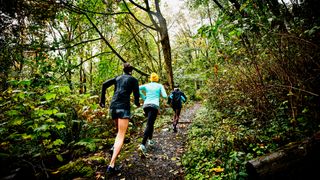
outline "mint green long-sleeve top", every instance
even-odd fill
[[[158,108],[160,104],[160,96],[164,97],[162,98],[167,98],[167,94],[162,84],[156,83],[157,82],[152,82],[147,84],[141,85],[139,87],[140,96],[144,101],[144,106],[147,104],[149,104],[156,105]]]

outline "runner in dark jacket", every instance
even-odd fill
[[[115,167],[115,163],[116,159],[119,154],[124,142],[126,132],[128,127],[130,116],[130,96],[132,92],[134,95],[134,102],[136,106],[140,107],[139,98],[139,89],[138,80],[131,76],[133,68],[129,63],[125,63],[123,67],[124,74],[108,80],[102,84],[102,89],[100,103],[99,103],[101,107],[105,107],[105,94],[107,88],[113,85],[115,86],[114,91],[114,95],[113,95],[110,107],[110,113],[113,120],[115,120],[116,125],[117,129],[117,134],[113,148],[113,153],[107,171],[108,174],[113,174],[118,171]]]
[[[101,102],[103,102],[102,106],[104,107],[105,105],[105,93],[107,88],[113,85],[115,85],[114,95],[113,96],[111,101],[110,110],[117,109],[121,109],[130,110],[130,96],[133,91],[134,95],[135,103],[138,107],[139,103],[139,88],[137,79],[133,77],[129,74],[125,73],[125,74],[118,76],[114,78],[110,79],[103,83],[102,90],[101,98]]]
[[[177,84],[174,88],[174,91],[171,92],[168,99],[168,104],[170,104],[172,108],[173,109],[175,114],[174,113],[173,124],[173,131],[176,132],[177,132],[177,124],[178,124],[181,111],[182,107],[182,102],[186,102],[187,98],[183,92],[179,90],[178,86]]]

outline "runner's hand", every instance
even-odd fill
[[[105,104],[101,102],[99,103],[100,107],[104,108],[105,106]]]

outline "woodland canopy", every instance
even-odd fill
[[[301,141],[319,131],[320,123],[320,47],[320,8],[317,0],[211,0],[185,0],[182,6],[189,13],[165,14],[167,6],[163,5],[164,1],[131,0],[11,0],[0,2],[0,146],[1,176],[8,178],[30,177],[32,179],[70,179],[78,177],[94,178],[99,179],[95,173],[96,165],[105,168],[108,160],[94,156],[95,165],[83,159],[98,152],[107,151],[114,139],[113,125],[106,109],[99,107],[99,101],[102,83],[106,80],[122,73],[122,63],[129,62],[134,68],[134,75],[142,85],[148,81],[148,76],[153,72],[157,72],[168,93],[173,89],[174,84],[178,84],[188,97],[190,107],[195,102],[199,102],[204,106],[198,112],[188,130],[188,142],[181,163],[185,170],[185,179],[248,179],[245,163],[249,160],[273,152],[289,143]],[[127,136],[137,136],[144,123],[144,118],[141,108],[131,107],[135,115]],[[172,111],[162,101],[162,123],[169,123]],[[107,89],[107,107],[113,92],[113,89]],[[174,23],[177,28],[173,37],[171,27]],[[191,20],[197,20],[194,26],[189,25]]]

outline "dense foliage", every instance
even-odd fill
[[[186,167],[186,179],[245,179],[247,174],[244,164],[248,160],[273,151],[287,143],[308,137],[319,130],[320,118],[319,110],[320,102],[319,56],[320,30],[319,7],[316,0],[290,1],[285,5],[283,1],[269,0],[257,1],[231,0],[187,0],[189,8],[201,22],[193,27],[184,25],[189,19],[181,14],[175,20],[180,26],[179,32],[169,39],[167,27],[157,3],[153,4],[148,1],[108,1],[85,0],[75,1],[15,0],[1,1],[0,8],[0,146],[1,176],[20,176],[39,179],[50,178],[71,179],[77,177],[94,178],[97,167],[106,165],[106,160],[102,154],[109,149],[113,142],[115,130],[106,109],[102,109],[98,105],[102,81],[122,73],[121,64],[127,61],[135,67],[134,76],[138,78],[141,84],[147,81],[146,75],[157,71],[169,94],[174,80],[187,95],[188,100],[202,101],[204,105],[192,124],[189,133],[188,149],[181,162]],[[141,109],[133,109],[134,119],[130,124],[128,136],[134,136],[143,125],[143,113]],[[107,92],[107,106],[114,90],[110,88]],[[157,127],[168,120],[170,116],[163,116]],[[163,114],[172,116],[172,112],[164,110]]]
[[[245,179],[247,175],[245,169],[245,162],[255,157],[271,152],[288,143],[301,140],[310,136],[319,130],[319,62],[319,19],[315,1],[305,1],[301,3],[295,3],[283,4],[276,1],[247,1],[243,2],[230,0],[228,4],[227,1],[192,1],[191,5],[196,9],[201,9],[202,6],[216,6],[220,11],[216,14],[214,23],[202,26],[194,38],[209,41],[209,51],[208,56],[203,56],[199,58],[207,62],[206,83],[202,96],[206,98],[206,109],[201,112],[192,126],[189,136],[189,149],[182,160],[187,169],[187,179]]]

